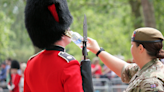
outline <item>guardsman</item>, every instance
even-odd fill
[[[71,36],[69,28],[72,22],[72,17],[69,11],[66,0],[27,0],[27,4],[25,10],[25,24],[30,37],[34,45],[38,47],[44,49],[36,55],[33,56],[28,60],[26,69],[24,75],[24,92],[83,92],[82,81],[79,62],[72,56],[65,52],[65,48],[71,41]]]
[[[18,71],[20,68],[19,62],[17,60],[13,60],[12,62],[11,60],[11,68],[9,72],[10,78],[9,82],[7,86],[10,91],[11,92],[20,92],[20,88],[19,83],[20,83],[21,75],[18,74]]]

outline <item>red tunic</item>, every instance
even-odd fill
[[[25,71],[24,92],[83,92],[82,85],[82,81],[80,69],[80,65],[78,61],[73,58],[75,57],[73,57],[65,52],[64,53],[64,48],[63,48],[56,46],[52,49],[44,50],[41,52],[39,54],[28,61],[26,70]]]
[[[9,92],[20,92],[19,89],[20,89],[19,85],[21,76],[18,74],[11,74],[12,82],[15,86],[13,90]],[[10,85],[10,80],[8,84]]]

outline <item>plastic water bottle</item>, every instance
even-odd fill
[[[83,38],[79,33],[71,31],[71,36],[72,34],[71,40],[81,49],[83,48],[80,46],[83,46]],[[88,48],[87,51],[88,52],[89,52]]]
[[[79,33],[71,31],[71,35],[72,35],[71,39],[75,44],[81,48],[81,47],[83,43],[82,44],[83,38]]]

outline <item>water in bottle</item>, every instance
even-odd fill
[[[83,38],[79,33],[71,31],[71,35],[72,35],[71,39],[76,45],[82,49],[83,42]],[[89,52],[88,48],[87,51],[88,52]]]
[[[71,31],[72,36],[71,39],[77,46],[81,47],[82,45],[83,38],[79,33]]]

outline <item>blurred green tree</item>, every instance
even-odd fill
[[[88,36],[92,38],[97,40],[97,41],[100,45],[102,47],[108,52],[114,55],[121,55],[125,57],[125,59],[129,59],[132,58],[130,51],[131,41],[131,35],[134,29],[138,28],[139,27],[148,26],[146,25],[145,24],[144,19],[149,17],[145,17],[144,5],[145,4],[140,1],[142,0],[67,0],[70,11],[74,18],[74,20],[71,26],[71,30],[75,31],[81,34],[82,36],[83,30],[83,23],[84,15],[85,13],[87,17],[88,31]],[[27,61],[30,56],[36,52],[40,51],[39,50],[34,48],[29,37],[24,24],[24,9],[26,4],[26,0],[0,0],[0,56],[0,60],[4,60],[5,58],[10,57],[14,58],[20,61]],[[163,12],[164,8],[162,6],[164,5],[164,1],[162,0],[148,0],[147,4],[148,2],[152,5],[148,7],[152,7],[155,9],[150,13],[154,14],[155,27],[161,31],[163,34],[164,32],[164,28],[163,23],[164,19]],[[81,60],[82,54],[81,49],[72,42],[66,47],[67,52],[73,55],[76,59]],[[96,56],[90,52],[89,51],[88,56],[91,59]]]

